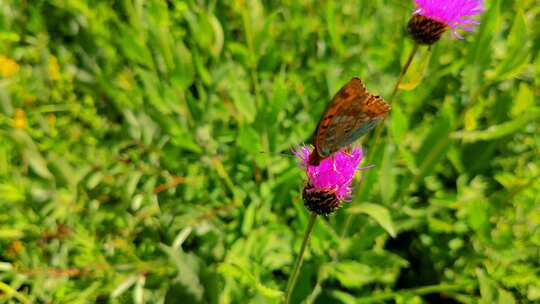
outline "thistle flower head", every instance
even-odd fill
[[[304,203],[308,209],[319,214],[328,214],[334,211],[340,206],[342,201],[350,201],[352,194],[351,184],[353,180],[354,176],[363,157],[362,149],[359,147],[352,148],[349,152],[339,151],[329,157],[321,160],[318,166],[309,165],[309,160],[312,150],[306,146],[302,146],[293,151],[300,161],[299,166],[305,170],[308,180],[303,192]]]
[[[414,0],[415,4],[415,9],[408,26],[409,32],[413,38],[419,43],[426,44],[431,44],[437,41],[446,30],[450,28],[454,37],[463,38],[458,34],[457,30],[472,31],[473,27],[480,23],[472,17],[484,12],[483,0]]]

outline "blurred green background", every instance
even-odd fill
[[[411,1],[386,0],[368,1],[270,1],[248,0],[218,1],[178,1],[2,0],[0,8],[0,303],[280,303],[308,219],[300,195],[305,176],[288,153],[289,147],[308,141],[329,98],[354,75],[362,78],[371,92],[388,98],[412,44],[404,31],[413,6]],[[422,46],[385,123],[381,145],[373,145],[373,131],[361,141],[374,168],[365,173],[352,201],[334,215],[317,221],[293,301],[311,303],[538,303],[540,299],[540,60],[540,2],[534,1],[490,0],[480,26],[462,40],[452,40],[448,33],[429,50]]]

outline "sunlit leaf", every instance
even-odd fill
[[[380,205],[368,203],[364,203],[347,209],[348,212],[355,214],[362,213],[366,214],[376,221],[380,225],[393,237],[395,237],[396,233],[392,219],[392,218],[388,209]]]

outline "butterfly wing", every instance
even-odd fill
[[[356,100],[354,102],[356,106],[360,104],[360,109],[358,112],[358,107],[353,107],[349,112],[353,118],[350,119],[350,123],[343,123],[341,127],[336,127],[336,135],[337,143],[340,147],[340,148],[351,144],[374,127],[390,110],[390,106],[381,97],[368,94],[360,97]],[[339,122],[335,122],[335,124],[342,124]],[[330,124],[334,124],[333,120]]]
[[[344,147],[349,145],[376,125],[390,110],[390,105],[385,102],[381,97],[372,95],[368,92],[360,79],[355,77],[344,86],[340,90],[334,97],[324,113],[317,127],[315,135],[313,139],[313,144],[317,153],[311,153],[314,155],[313,159],[310,163],[316,165],[320,160],[329,156]]]

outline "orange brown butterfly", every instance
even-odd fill
[[[313,137],[313,142],[314,150],[311,154],[309,161],[310,165],[317,166],[321,160],[330,156],[339,150],[348,146],[375,126],[391,109],[390,105],[383,100],[380,96],[373,95],[367,91],[362,81],[358,78],[354,77],[337,92],[323,114],[319,122]]]

